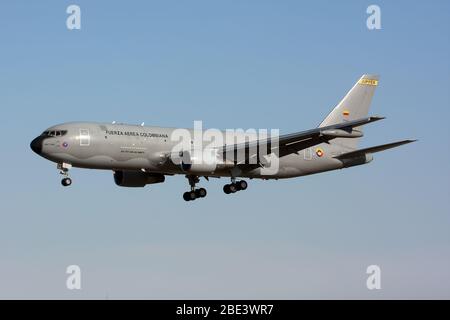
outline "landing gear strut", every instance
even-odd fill
[[[61,181],[62,186],[66,187],[71,185],[72,183],[72,181],[68,174],[68,172],[71,167],[71,165],[66,163],[61,163],[63,164],[58,164],[57,167],[60,171],[60,174],[63,175],[63,179]]]
[[[185,201],[189,201],[194,200],[198,198],[202,198],[206,197],[207,193],[206,189],[203,188],[195,189],[195,185],[199,182],[199,178],[196,176],[186,176],[189,182],[190,188],[191,186],[191,191],[186,192],[183,194],[183,198]]]
[[[248,185],[246,181],[244,180],[236,181],[234,177],[230,180],[232,181],[231,184],[227,184],[223,187],[223,191],[227,194],[234,193],[238,191],[245,190],[247,189]]]

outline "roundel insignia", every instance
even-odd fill
[[[318,157],[322,157],[324,153],[322,149],[318,148],[316,150],[316,154]]]
[[[348,116],[350,114],[349,110],[344,110],[342,114],[345,116]]]
[[[63,142],[62,145],[62,147],[67,148],[68,147],[68,143],[67,142]]]

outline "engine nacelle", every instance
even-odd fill
[[[117,185],[123,187],[143,187],[148,184],[161,183],[165,181],[165,176],[161,174],[148,173],[140,171],[114,171],[114,180]]]
[[[373,155],[371,154],[366,154],[355,157],[346,159],[339,159],[342,161],[344,169],[345,168],[361,165],[371,162],[373,159]]]
[[[177,165],[185,172],[193,174],[205,174],[205,175],[214,173],[220,163],[217,156],[217,150],[211,149],[197,152],[185,151],[172,155],[172,159],[173,163]]]

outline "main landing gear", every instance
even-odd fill
[[[60,174],[64,176],[62,180],[61,181],[62,186],[66,187],[71,185],[72,183],[72,181],[68,174],[68,172],[71,167],[71,165],[66,163],[61,163],[63,164],[58,164],[57,167],[60,171]]]
[[[195,185],[199,182],[199,178],[196,176],[186,176],[189,182],[191,189],[191,191],[186,192],[183,194],[183,198],[185,201],[189,201],[194,200],[198,198],[202,198],[206,197],[207,193],[206,189],[203,188],[195,189]]]
[[[231,184],[227,184],[223,187],[223,191],[227,194],[235,193],[235,192],[243,190],[246,190],[248,186],[247,182],[244,180],[236,181],[235,178],[232,178],[232,182]]]

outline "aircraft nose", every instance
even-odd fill
[[[40,154],[41,154],[42,150],[42,138],[40,137],[36,137],[38,138],[33,139],[31,143],[30,142],[30,147],[35,153]]]

